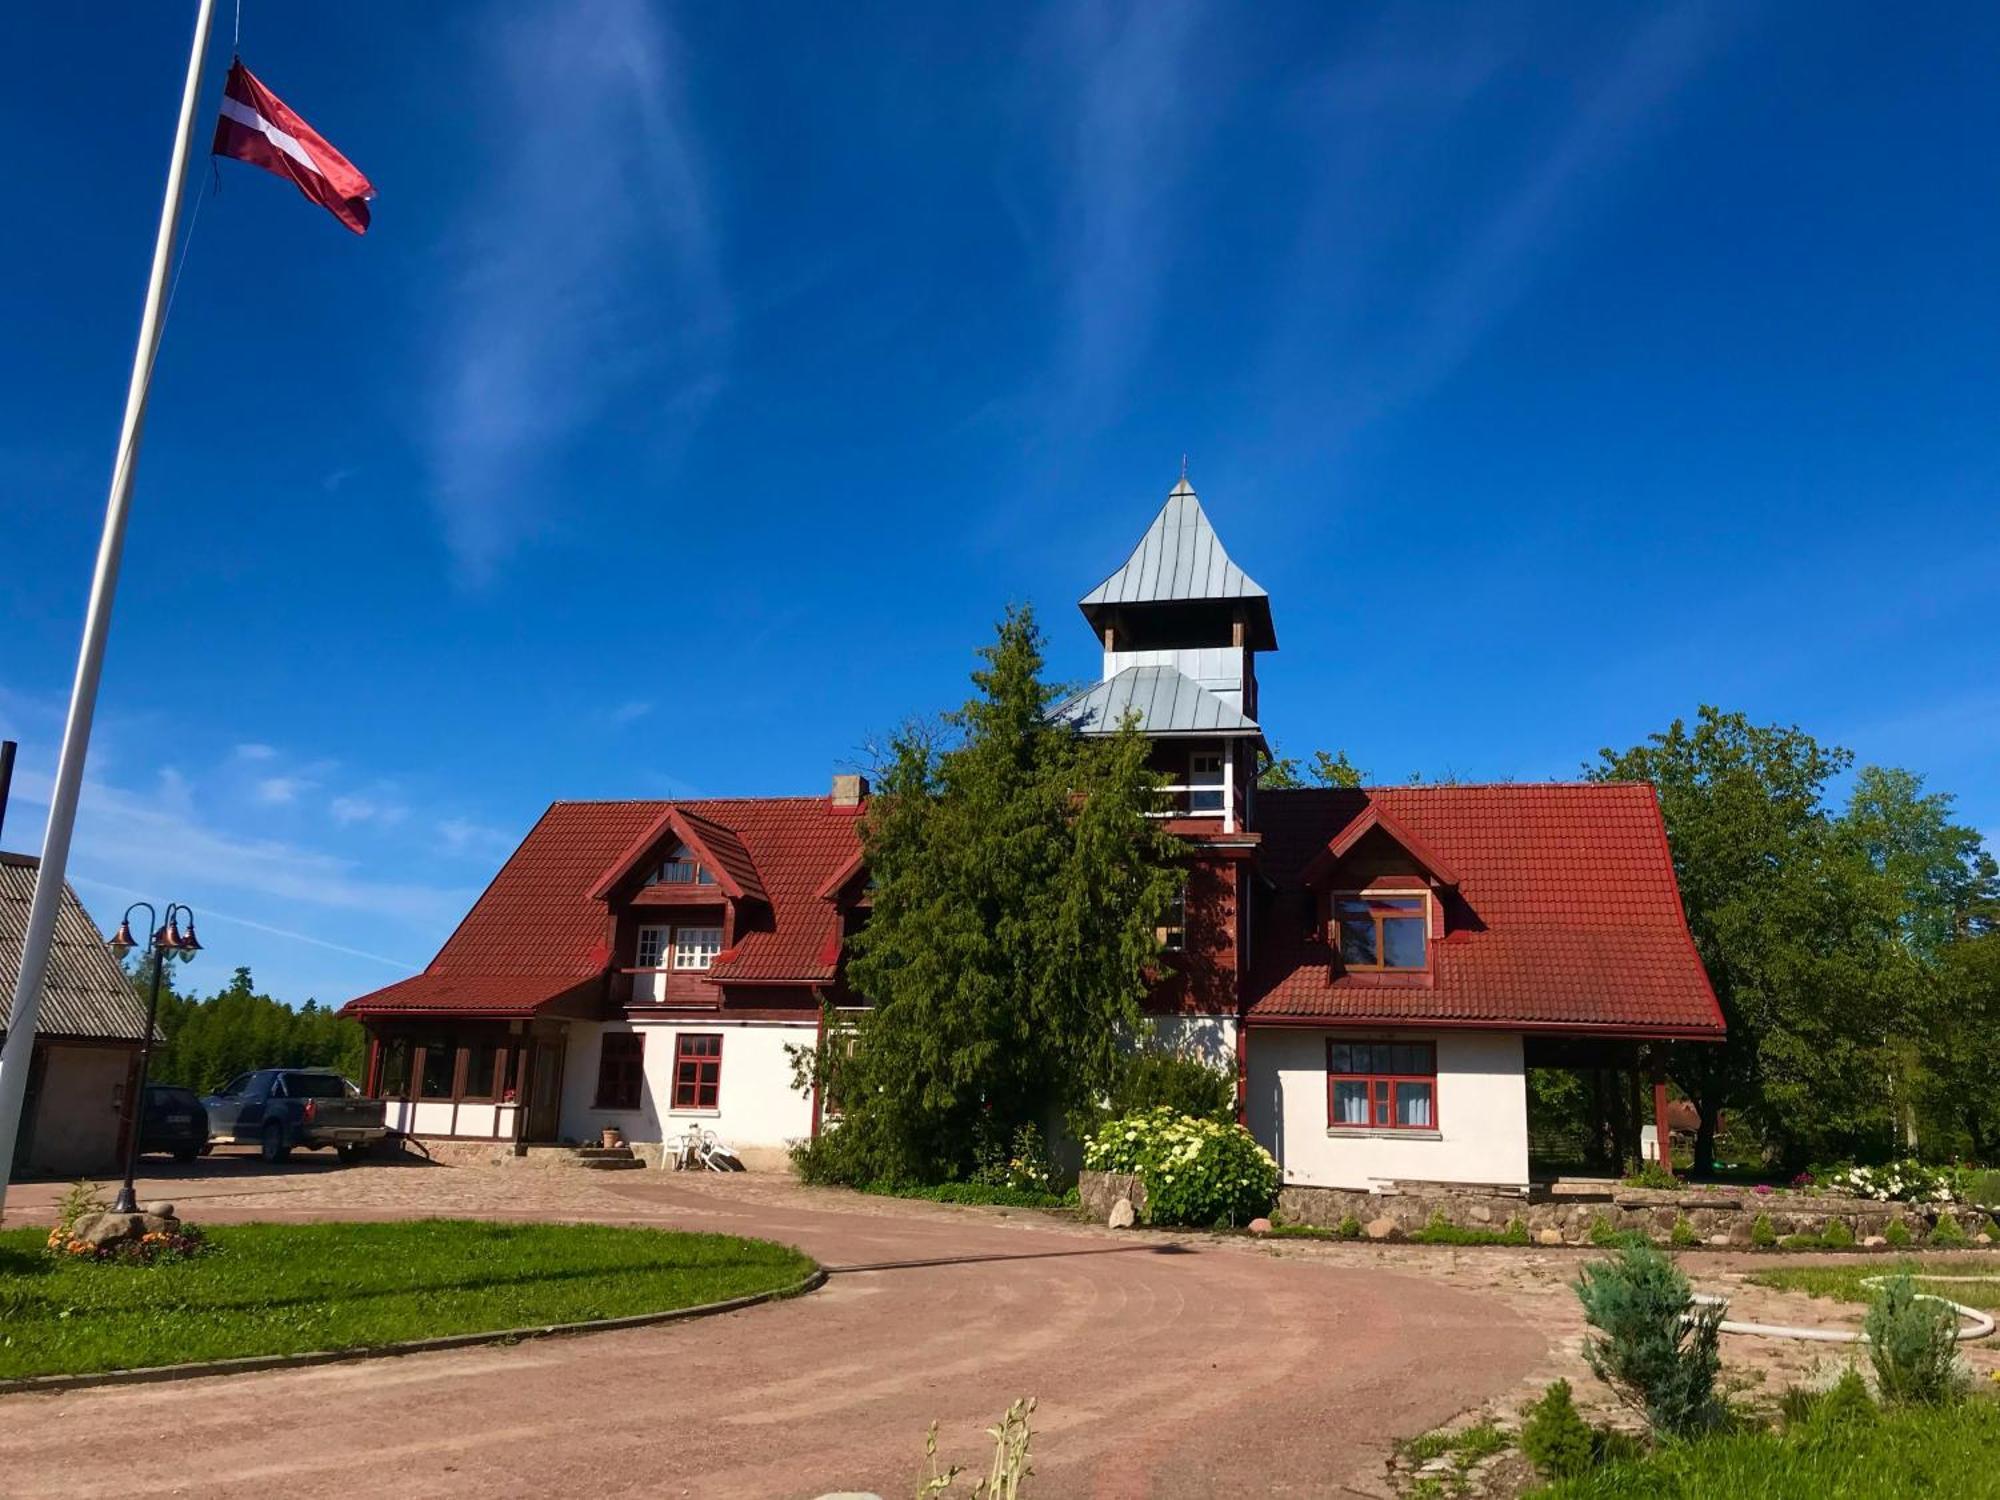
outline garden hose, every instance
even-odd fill
[[[1832,1343],[1867,1343],[1867,1335],[1862,1331],[1801,1327],[1724,1319],[1718,1325],[1720,1332]],[[1953,1337],[1961,1342],[1984,1338],[1995,1333],[1995,1319],[1982,1310],[1927,1293],[1916,1292],[1918,1298],[1942,1303],[1952,1308],[1960,1321]],[[1991,1285],[2000,1279],[1994,1275],[1966,1276],[1918,1274],[1911,1278],[1916,1281]],[[1727,1309],[1730,1299],[1718,1295],[1695,1292],[1692,1300],[1699,1305]],[[1873,1290],[1892,1277],[1884,1275],[1863,1278],[1860,1284]]]

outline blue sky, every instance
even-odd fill
[[[1911,17],[1879,7],[1186,5],[664,7],[614,1],[398,6],[246,3],[245,61],[375,180],[375,229],[358,240],[277,180],[231,162],[203,206],[161,358],[72,873],[103,921],[135,894],[194,903],[211,952],[187,979],[210,988],[241,962],[287,999],[343,1000],[419,966],[551,798],[815,792],[875,734],[962,697],[971,654],[1009,600],[1039,606],[1060,676],[1095,669],[1076,599],[1122,560],[1189,456],[1191,478],[1237,560],[1273,593],[1281,650],[1263,668],[1265,725],[1286,753],[1341,746],[1379,777],[1549,778],[1713,700],[1920,771],[1999,835],[2000,199],[1991,191],[2000,18],[1963,6]],[[0,256],[0,731],[24,742],[7,846],[38,847],[193,11],[149,0],[101,13],[40,6],[9,20],[24,68],[0,100],[14,218]],[[225,0],[205,91],[210,115],[230,49]]]

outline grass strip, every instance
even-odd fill
[[[644,1228],[434,1219],[401,1223],[254,1224],[209,1228],[210,1250],[194,1259],[150,1265],[59,1261],[43,1252],[44,1230],[0,1232],[0,1378],[83,1373],[209,1360],[369,1347],[420,1339],[662,1312],[784,1288],[810,1274],[815,1263],[794,1249],[763,1241]]]
[[[2000,1449],[2000,1403],[1982,1397],[1956,1406],[1886,1410],[1878,1422],[1841,1429],[1787,1433],[1741,1432],[1662,1446],[1643,1457],[1613,1464],[1534,1493],[1550,1500],[1712,1500],[1716,1497],[1754,1497],[1758,1500],[1879,1500],[1885,1496],[2000,1497],[2000,1471],[1994,1468],[1993,1454]]]

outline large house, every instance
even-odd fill
[[[1645,1043],[1719,1039],[1723,1020],[1685,924],[1656,798],[1647,785],[1458,785],[1261,791],[1257,657],[1278,647],[1269,597],[1226,553],[1191,487],[1181,482],[1124,564],[1080,601],[1104,654],[1101,680],[1055,710],[1081,734],[1110,733],[1135,716],[1168,783],[1161,815],[1186,848],[1185,892],[1161,935],[1167,954],[1149,1009],[1163,1041],[1235,1071],[1243,1119],[1298,1185],[1361,1188],[1402,1181],[1516,1186],[1528,1182],[1527,1069],[1540,1063],[1632,1069]],[[835,776],[830,797],[554,803],[422,975],[349,1002],[371,1033],[369,1088],[392,1098],[392,1123],[413,1134],[527,1144],[594,1139],[607,1126],[642,1144],[708,1126],[757,1162],[824,1127],[822,1102],[795,1085],[797,1050],[822,1044],[822,1003],[863,1004],[842,988],[843,939],[866,917],[867,885],[858,825],[868,792],[860,777]]]

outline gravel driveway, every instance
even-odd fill
[[[1380,1493],[1388,1445],[1519,1386],[1548,1356],[1556,1333],[1473,1286],[1202,1236],[1120,1235],[1042,1215],[900,1202],[800,1187],[779,1176],[702,1177],[482,1167],[263,1167],[223,1156],[145,1186],[197,1221],[404,1217],[427,1213],[644,1223],[760,1236],[798,1244],[834,1272],[823,1290],[799,1300],[681,1325],[220,1379],[0,1399],[0,1492],[9,1495],[480,1495],[810,1496],[847,1487],[910,1494],[932,1419],[946,1459],[983,1467],[986,1428],[1016,1396],[1035,1395],[1035,1498]],[[46,1222],[59,1187],[25,1186],[9,1196],[8,1223]]]

